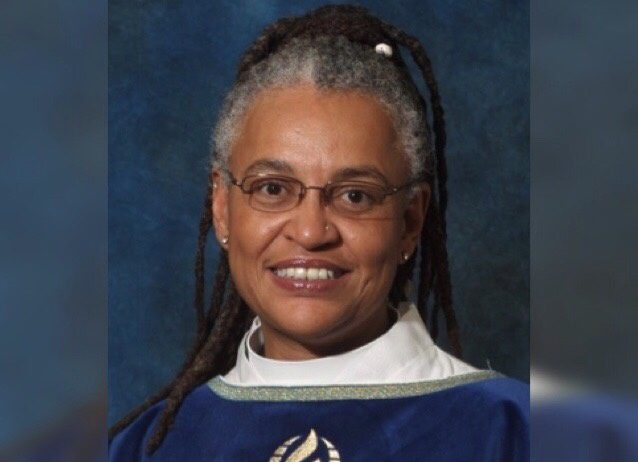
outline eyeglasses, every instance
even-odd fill
[[[324,186],[307,186],[297,179],[286,176],[271,174],[264,174],[248,175],[240,182],[234,177],[230,171],[226,171],[232,184],[240,188],[243,193],[249,195],[249,205],[256,210],[267,212],[283,212],[291,210],[301,203],[308,190],[315,189],[320,191],[322,204],[329,206],[340,215],[353,216],[369,215],[381,209],[386,197],[423,181],[419,178],[397,187],[383,185],[371,182],[357,181],[349,181],[329,182]]]

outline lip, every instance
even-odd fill
[[[351,270],[350,270],[330,261],[321,259],[311,259],[299,257],[280,261],[275,264],[268,267],[268,272],[274,283],[280,288],[288,292],[298,296],[309,295],[307,296],[319,295],[338,288],[347,282]],[[289,267],[320,268],[325,268],[335,272],[335,278],[323,280],[299,280],[284,278],[277,276],[274,270]]]

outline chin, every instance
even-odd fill
[[[304,340],[313,341],[319,340],[323,337],[330,334],[343,325],[348,318],[347,312],[343,311],[343,306],[338,306],[333,303],[329,303],[324,300],[298,299],[293,301],[283,302],[279,304],[277,309],[269,312],[267,316],[276,323],[276,328],[287,335],[300,341]]]

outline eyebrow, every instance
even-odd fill
[[[275,159],[261,159],[256,161],[248,167],[244,173],[245,176],[252,174],[261,173],[267,171],[273,171],[281,173],[287,173],[292,174],[294,171],[293,167],[288,163],[284,161]]]
[[[343,168],[337,171],[332,180],[333,182],[347,180],[355,178],[365,177],[370,178],[374,178],[379,180],[388,185],[388,181],[385,175],[379,170],[375,167],[370,165],[362,165],[364,166],[350,167]]]
[[[378,169],[371,165],[362,165],[360,166],[340,168],[332,177],[331,182],[335,182],[359,178],[374,178],[388,185],[387,177]],[[293,174],[296,170],[288,162],[276,159],[261,159],[256,161],[248,167],[244,173],[245,176],[272,171],[279,173]]]

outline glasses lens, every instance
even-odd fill
[[[383,186],[369,183],[344,183],[342,184],[333,184],[330,193],[331,203],[336,211],[342,214],[349,215],[357,215],[367,213],[372,211],[383,202],[385,195],[385,189]]]
[[[248,177],[244,180],[243,185],[244,190],[250,194],[250,205],[257,210],[266,211],[283,211],[294,207],[298,200],[301,187],[296,180],[289,178],[273,176],[261,176],[257,177]]]

